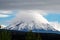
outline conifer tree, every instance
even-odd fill
[[[42,40],[42,39],[39,33],[38,32],[37,39],[38,40]]]
[[[2,31],[1,29],[0,36],[0,40],[11,40],[11,32],[4,30]]]
[[[1,29],[1,24],[0,27]]]
[[[34,33],[30,30],[26,35],[26,40],[41,40],[41,37],[39,33],[36,34]]]
[[[30,30],[27,34],[26,36],[26,40],[36,40],[36,38],[35,34],[32,34],[34,33]]]

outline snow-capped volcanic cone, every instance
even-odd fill
[[[48,21],[47,22],[47,18],[46,20],[40,13],[42,12],[33,11],[29,10],[30,11],[20,11],[20,12],[16,14],[16,19],[15,17],[11,24],[7,27],[5,28],[11,30],[17,30],[26,31],[33,30],[31,31],[40,30],[50,30],[55,31],[55,30],[52,25],[50,25]]]

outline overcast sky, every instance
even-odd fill
[[[60,11],[60,0],[0,0],[0,9],[2,10],[6,10],[6,9],[10,10],[14,9],[12,10],[16,9],[20,9],[18,10],[23,9],[25,10],[30,9],[28,10],[32,9],[32,10],[36,9],[48,11]]]

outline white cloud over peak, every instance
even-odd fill
[[[16,20],[19,20],[20,16],[24,15],[25,18],[27,15],[27,18],[30,13],[32,17],[34,17],[34,14],[37,15],[37,14],[41,15],[45,15],[43,16],[47,15],[45,11],[41,10],[20,10],[15,14],[17,18]],[[37,18],[39,18],[38,15]],[[32,16],[32,15],[33,15],[33,16]]]
[[[42,10],[18,10],[18,13],[38,13],[42,15],[48,15],[48,13],[46,11]]]

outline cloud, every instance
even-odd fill
[[[50,22],[51,26],[52,24],[56,30],[60,31],[60,23],[56,22]]]
[[[0,10],[0,18],[3,17],[1,18],[8,17],[9,17],[12,11],[6,10]]]
[[[13,11],[7,10],[0,10],[0,14],[11,14],[12,12]]]
[[[26,14],[30,14],[32,17],[32,15],[36,14],[34,15],[39,14],[40,14],[44,16],[47,15],[45,11],[41,10],[17,10],[19,11],[15,14],[15,18],[12,19],[12,23],[14,20],[19,20],[22,15],[25,15],[25,17],[28,16],[30,16]],[[35,16],[33,16],[33,17],[34,17]],[[15,19],[16,18],[18,19]],[[23,19],[23,18],[22,17],[22,19]]]
[[[42,15],[47,15],[47,13],[45,11],[41,10],[19,10],[18,13],[33,13],[31,14],[36,13],[38,13]]]
[[[18,10],[17,14],[18,13],[38,13],[44,16],[49,14],[45,11],[41,10]]]
[[[10,15],[6,15],[0,14],[0,18],[10,17],[8,16]]]
[[[0,0],[0,9],[5,10],[13,10],[20,9],[23,10],[21,9],[26,10],[36,10],[36,9],[48,11],[60,11],[60,0]]]

